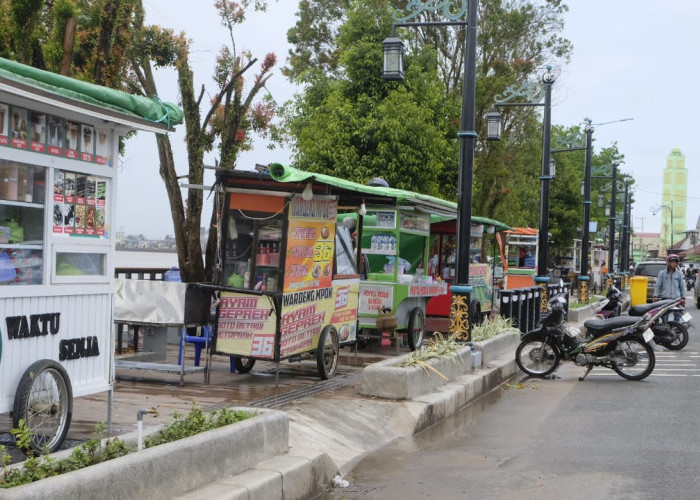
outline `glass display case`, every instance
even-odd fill
[[[44,208],[45,168],[0,159],[0,254],[0,283],[18,285],[43,284],[44,246],[44,234],[45,212]]]

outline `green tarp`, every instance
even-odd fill
[[[184,116],[183,111],[174,104],[164,102],[157,98],[152,99],[127,93],[42,70],[0,57],[0,76],[4,78],[46,90],[61,96],[138,117],[151,122],[163,124],[169,128],[173,125],[182,123]]]
[[[270,165],[269,169],[271,177],[278,182],[295,183],[314,181],[344,189],[370,194],[395,198],[398,205],[412,202],[417,205],[432,206],[442,213],[430,218],[432,223],[441,219],[448,220],[456,218],[457,212],[457,203],[431,196],[399,189],[365,185],[324,174],[307,172],[291,167],[275,163]],[[472,216],[471,220],[473,224],[481,224],[495,226],[497,231],[511,229],[511,227],[496,220],[482,217]]]

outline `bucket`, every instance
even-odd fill
[[[164,281],[169,282],[181,282],[181,278],[179,268],[175,267],[171,267],[171,269],[165,272],[164,275]]]

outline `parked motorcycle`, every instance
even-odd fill
[[[651,313],[641,317],[619,317],[601,320],[589,320],[584,325],[591,340],[582,340],[577,329],[566,324],[565,298],[559,295],[549,300],[548,305],[549,313],[541,318],[536,329],[524,335],[520,344],[516,350],[516,363],[521,370],[531,376],[544,377],[555,371],[562,359],[572,361],[577,365],[586,367],[588,371],[578,380],[583,381],[595,365],[610,368],[623,378],[630,380],[642,380],[651,374],[655,365],[655,353],[648,343],[654,336],[649,327],[655,318]]]
[[[606,294],[606,298],[601,301],[593,312],[596,319],[605,319],[620,316],[622,304],[622,292],[612,285]]]
[[[647,304],[638,305],[631,308],[628,313],[630,317],[640,317],[646,314],[651,313],[655,318],[651,326],[654,336],[654,342],[670,350],[679,350],[684,348],[687,344],[689,340],[689,335],[688,330],[689,322],[692,317],[689,313],[685,312],[685,298],[679,298],[677,299],[667,299],[661,300]],[[679,321],[669,319],[677,316],[679,317]]]

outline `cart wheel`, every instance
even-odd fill
[[[234,366],[237,372],[242,373],[249,373],[252,369],[254,365],[256,360],[252,358],[238,357],[233,357]]]
[[[317,363],[319,374],[321,379],[325,380],[333,376],[337,369],[339,357],[339,337],[337,331],[333,326],[330,325],[325,327],[321,333],[319,341],[319,345],[316,351]]]
[[[29,430],[32,434],[30,448],[37,453],[52,453],[60,447],[66,436],[71,421],[73,400],[71,384],[65,369],[57,362],[44,359],[35,362],[29,366],[22,376],[15,395],[13,414],[13,426],[17,428],[21,419],[24,419]]]
[[[481,309],[481,305],[480,301],[476,300],[472,300],[470,304],[469,319],[470,317],[471,324],[476,325],[476,326],[481,325],[483,321],[483,317]]]
[[[411,310],[408,322],[407,331],[407,338],[409,347],[411,351],[415,351],[421,347],[425,338],[425,318],[423,310],[419,307],[416,307]]]

